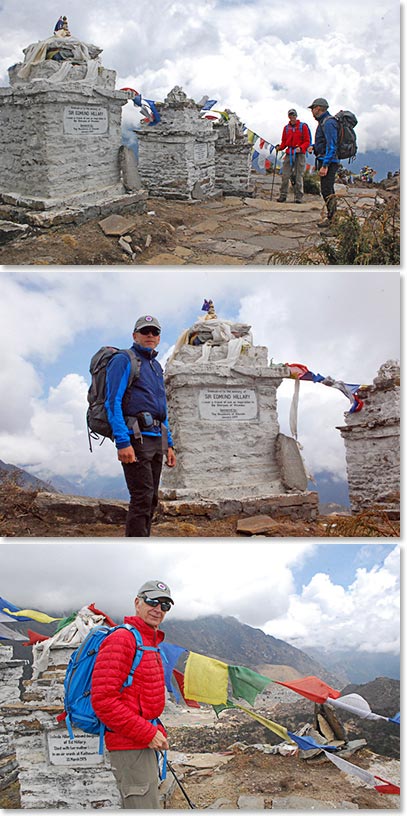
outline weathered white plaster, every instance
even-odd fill
[[[128,93],[114,90],[116,73],[102,67],[99,58],[100,50],[70,37],[64,40],[63,46],[74,44],[80,53],[79,64],[75,64],[75,57],[59,62],[49,59],[14,65],[9,71],[10,87],[0,89],[0,138],[2,145],[0,156],[0,196],[4,202],[40,210],[53,210],[100,205],[126,203],[126,189],[122,181],[119,160],[119,151],[122,140],[121,126],[123,105],[128,101]],[[43,56],[61,40],[50,38],[26,49],[26,58],[36,47]],[[138,194],[137,198],[145,209],[144,198]],[[64,71],[63,79],[58,79]]]

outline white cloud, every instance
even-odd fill
[[[400,598],[399,569],[399,547],[395,547],[380,566],[357,569],[354,581],[346,588],[336,584],[334,577],[320,573],[314,575],[308,585],[302,588],[302,592],[290,596],[288,608],[283,614],[269,621],[264,627],[267,633],[281,638],[306,651],[307,647],[364,651],[397,654],[400,648],[399,620]]]
[[[212,614],[229,615],[306,651],[308,647],[399,653],[399,547],[395,546],[380,566],[381,548],[374,544],[365,545],[376,565],[367,569],[357,569],[353,580],[345,588],[336,581],[335,574],[347,556],[347,544],[327,544],[334,555],[329,575],[318,572],[318,554],[320,545],[314,541],[250,540],[197,540],[192,543],[173,538],[170,545],[159,539],[149,542],[116,540],[43,542],[40,538],[35,544],[0,542],[0,558],[3,582],[2,595],[18,606],[38,609],[57,615],[92,602],[116,619],[132,611],[135,594],[143,581],[153,578],[167,580],[176,602],[170,617],[189,619]],[[316,572],[300,592],[296,591],[295,572],[307,564],[315,565]]]
[[[163,363],[176,338],[198,317],[203,297],[213,297],[219,316],[251,323],[255,345],[265,345],[274,362],[301,362],[314,372],[351,382],[370,383],[385,359],[399,357],[398,317],[399,274],[388,270],[369,272],[369,286],[364,272],[297,271],[271,272],[195,268],[192,276],[178,270],[148,270],[148,287],[140,286],[139,275],[113,270],[79,271],[63,269],[1,272],[2,298],[0,305],[1,393],[8,396],[0,401],[0,458],[13,464],[34,466],[38,472],[46,468],[65,476],[94,471],[102,475],[121,472],[111,443],[106,443],[89,455],[85,423],[88,365],[95,348],[92,344],[130,345],[135,316],[149,311],[160,316],[164,329],[161,348]],[[342,425],[350,403],[339,391],[319,384],[301,383],[300,390],[298,429],[307,468],[312,472],[326,469],[343,476],[345,472],[344,446],[336,425]],[[277,393],[281,431],[289,433],[288,420],[294,382],[285,380]],[[51,381],[47,370],[56,371]]]
[[[279,139],[289,105],[295,104],[301,117],[313,125],[308,106],[316,95],[327,96],[333,112],[340,108],[353,109],[359,120],[358,131],[360,150],[381,148],[399,152],[399,4],[392,0],[360,0],[355,17],[355,4],[349,0],[334,0],[330,3],[291,0],[270,10],[268,0],[259,0],[226,5],[218,0],[205,0],[197,5],[193,0],[186,0],[181,4],[172,0],[139,0],[136,16],[133,2],[126,0],[115,6],[111,0],[98,0],[88,8],[79,0],[72,0],[68,14],[71,31],[80,38],[103,47],[103,64],[118,73],[117,87],[130,86],[156,101],[162,101],[175,84],[181,85],[187,94],[198,101],[206,93],[218,99],[222,106],[233,108],[248,126],[273,143]],[[33,16],[30,0],[3,0],[0,10],[0,22],[3,35],[0,50],[0,84],[6,84],[8,67],[22,58],[22,49],[30,43],[50,36],[58,15],[51,0],[43,0]],[[388,109],[389,117],[378,119]]]

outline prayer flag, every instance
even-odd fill
[[[41,642],[49,639],[48,636],[43,635],[34,631],[35,630],[27,629],[27,635],[29,639],[29,642],[24,644],[24,646],[31,646],[39,642]]]
[[[354,694],[352,693],[334,700],[329,698],[327,700],[330,704],[336,707],[341,708],[362,718],[372,720],[377,720],[382,719],[387,721],[389,718],[376,714],[372,712],[368,703],[365,699],[358,694]]]
[[[0,598],[0,611],[6,614],[12,619],[22,621],[36,620],[37,622],[48,623],[62,619],[60,618],[51,617],[44,613],[35,610],[27,609],[22,609],[9,602],[2,598]]]
[[[287,732],[289,736],[301,749],[306,751],[309,750],[321,749],[328,750],[337,750],[337,746],[322,745],[315,740],[309,736],[299,736],[293,733],[288,730]]]
[[[323,748],[325,754],[338,768],[340,770],[353,776],[360,778],[367,786],[375,788],[380,793],[400,794],[400,788],[393,783],[382,779],[376,776],[369,771],[361,768],[334,754],[325,751],[325,745]],[[376,780],[385,784],[379,785],[377,784]]]
[[[229,666],[229,676],[232,685],[233,697],[245,699],[249,704],[253,705],[258,693],[263,691],[265,687],[272,682],[269,678],[259,674],[246,667],[236,666]]]
[[[177,690],[172,686],[172,675],[175,667],[181,654],[188,651],[184,648],[173,644],[162,642],[159,648],[160,653],[162,656],[162,660],[164,672],[165,683],[168,691],[174,694],[174,695],[178,703],[179,700],[179,695]]]
[[[319,678],[314,676],[309,676],[291,682],[273,681],[292,690],[308,699],[318,703],[322,703],[326,701],[328,697],[336,699],[340,696],[340,692],[332,688]]]
[[[101,615],[105,618],[105,622],[108,626],[115,627],[116,623],[112,620],[112,618],[102,611],[96,608],[94,602],[86,607],[95,615]]]
[[[182,696],[184,700],[188,707],[195,708],[201,708],[198,702],[194,701],[195,700],[186,699],[184,689],[184,674],[176,669],[174,669],[173,673],[179,687]]]
[[[289,737],[288,732],[286,728],[272,721],[267,719],[256,712],[250,710],[236,703],[236,708],[240,709],[259,722],[267,728],[275,733],[283,739],[292,742],[291,738]]]
[[[186,665],[184,685],[186,698],[210,704],[220,704],[225,703],[227,698],[228,676],[228,668],[227,664],[215,659],[209,658],[198,653],[190,652]]]
[[[0,640],[23,641],[27,641],[27,636],[20,633],[11,629],[4,625],[5,624],[0,623]]]
[[[214,106],[216,104],[217,100],[209,100],[205,102],[206,103],[202,106],[202,110],[208,110]]]

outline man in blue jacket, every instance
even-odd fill
[[[335,177],[340,165],[337,154],[338,138],[338,121],[329,113],[327,100],[323,98],[316,98],[309,107],[314,117],[318,122],[318,126],[316,130],[314,145],[309,148],[309,152],[314,152],[316,159],[316,167],[320,177],[321,192],[327,207],[327,218],[319,223],[319,227],[330,227],[337,208],[334,186]]]
[[[152,517],[158,502],[158,491],[164,454],[168,467],[176,466],[176,458],[167,416],[167,405],[162,367],[156,359],[157,355],[156,349],[160,341],[161,329],[159,321],[151,315],[144,315],[136,321],[133,336],[134,342],[132,348],[140,362],[139,374],[132,384],[123,407],[123,399],[128,385],[131,366],[129,356],[123,352],[114,355],[108,365],[106,375],[106,411],[113,433],[119,460],[122,464],[130,498],[126,527],[126,536],[137,537],[146,537],[150,535]]]

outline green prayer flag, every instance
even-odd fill
[[[229,666],[229,676],[232,686],[232,696],[243,699],[252,705],[254,704],[257,694],[265,689],[264,688],[273,681],[269,678],[255,672],[248,668],[240,666]]]
[[[236,708],[235,704],[231,701],[228,699],[225,704],[215,704],[214,703],[213,708],[217,716],[218,717],[219,717],[219,713],[223,710],[232,708]]]

